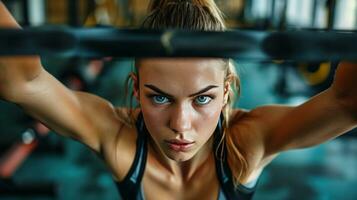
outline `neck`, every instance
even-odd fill
[[[171,159],[166,156],[159,150],[154,142],[150,139],[150,145],[151,145],[154,152],[157,156],[159,164],[162,166],[176,179],[179,179],[181,183],[182,182],[186,182],[190,180],[194,177],[197,172],[203,171],[202,169],[209,166],[204,165],[210,161],[212,153],[213,143],[213,137],[211,137],[194,156],[190,159],[186,161],[180,162],[175,161]]]

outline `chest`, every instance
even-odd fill
[[[169,174],[162,169],[149,157],[148,160],[142,182],[142,187],[144,195],[146,200],[164,200],[168,199],[177,200],[194,200],[198,199],[217,200],[218,194],[219,196],[220,186],[219,181],[216,174],[215,165],[214,161],[209,161],[203,165],[200,169],[195,172],[189,180],[184,181]]]
[[[143,182],[143,192],[146,200],[165,200],[169,199],[176,200],[194,200],[198,199],[217,200],[219,192],[219,186],[218,182],[207,181],[208,184],[204,185],[200,184],[199,186],[192,185],[188,185],[183,187],[176,187],[173,185],[166,184],[164,188],[160,183],[146,179]]]

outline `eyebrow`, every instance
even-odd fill
[[[169,98],[173,98],[173,95],[170,94],[163,91],[157,87],[153,85],[149,84],[145,84],[144,86],[162,95],[169,97]],[[220,86],[214,85],[210,85],[206,87],[195,93],[189,95],[189,97],[197,96],[198,95],[206,92],[212,89],[212,88],[216,88]]]

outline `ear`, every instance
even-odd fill
[[[225,84],[224,89],[224,97],[223,102],[224,106],[228,103],[229,91],[229,84]]]
[[[139,102],[140,98],[139,87],[139,82],[137,74],[136,74],[132,72],[131,74],[130,72],[130,76],[133,81],[133,93],[137,101]]]
[[[225,107],[228,102],[228,99],[230,91],[230,85],[233,77],[229,75],[230,76],[227,76],[224,82],[224,105]]]

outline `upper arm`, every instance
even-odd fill
[[[3,27],[9,27],[18,28],[20,27],[16,21],[11,15],[10,13],[6,8],[2,1],[0,1],[0,26]]]
[[[102,142],[109,137],[118,131],[120,123],[116,114],[116,111],[110,103],[97,96],[82,92],[73,91],[67,88],[46,71],[42,69],[38,76],[31,81],[23,83],[17,83],[10,88],[13,92],[9,95],[8,99],[21,107],[29,114],[42,122],[56,132],[62,135],[71,137],[87,145],[94,150],[100,152]]]
[[[42,68],[39,57],[33,56],[18,56],[16,57],[1,57],[0,62],[1,73],[0,74],[0,97],[8,101],[16,103],[21,107],[29,114],[42,122],[59,134],[77,139],[90,147],[96,151],[100,151],[102,142],[110,141],[111,137],[116,134],[121,124],[117,116],[116,111],[110,103],[97,96],[86,93],[73,91],[67,88]],[[20,27],[0,0],[0,27],[20,28]]]
[[[351,114],[341,103],[339,99],[337,99],[333,89],[330,88],[312,98],[306,102],[296,107],[284,106],[265,106],[252,111],[252,115],[257,116],[257,126],[262,136],[261,138],[263,141],[266,156],[272,155],[285,150],[309,147],[319,144],[336,137],[346,132],[356,126],[355,118],[351,116]]]

